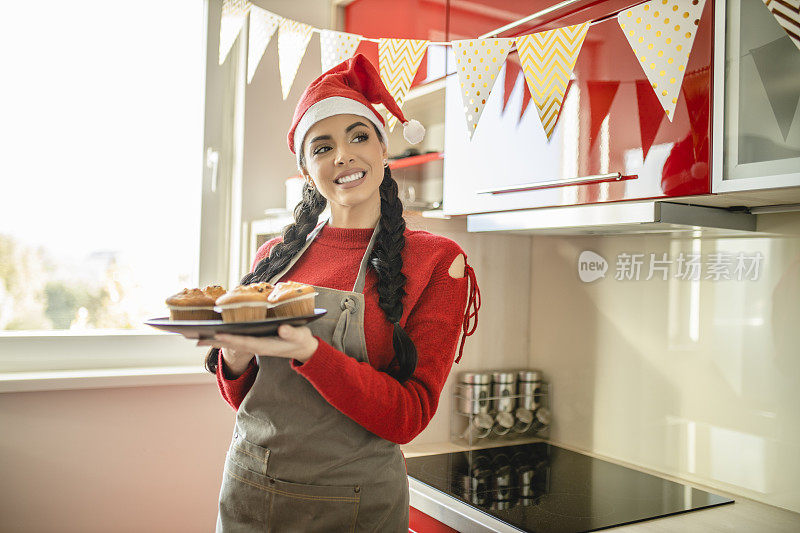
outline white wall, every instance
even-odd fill
[[[541,368],[553,385],[553,440],[795,511],[800,511],[800,285],[800,213],[759,215],[759,229],[784,233],[779,237],[672,239],[666,236],[534,237],[532,251],[531,333],[530,366]],[[667,259],[676,259],[680,251],[689,252],[698,245],[704,261],[708,252],[763,253],[763,269],[757,281],[664,281],[660,279],[614,280],[618,253],[668,253]],[[606,278],[587,284],[578,279],[577,258],[582,250],[593,250],[610,262]]]

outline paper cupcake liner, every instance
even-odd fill
[[[248,322],[265,320],[267,317],[267,308],[264,304],[256,305],[242,305],[235,308],[232,303],[230,306],[224,306],[221,310],[222,318],[223,322]]]
[[[190,307],[168,306],[170,311],[170,320],[219,320],[221,317],[220,313],[216,312],[212,307]]]
[[[270,312],[276,317],[289,317],[309,315],[314,313],[315,297],[319,294],[316,292],[308,294],[275,303],[270,303]]]

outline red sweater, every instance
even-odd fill
[[[460,333],[471,334],[476,326],[479,297],[473,269],[466,264],[464,278],[452,278],[448,271],[454,259],[465,252],[453,240],[427,232],[406,229],[402,272],[407,276],[401,324],[416,346],[418,359],[414,374],[402,384],[385,372],[393,360],[392,327],[378,303],[377,276],[372,268],[368,268],[365,283],[365,337],[369,364],[359,362],[321,340],[315,353],[304,364],[294,360],[288,362],[296,372],[308,380],[330,404],[370,431],[387,440],[401,444],[409,442],[425,428],[436,411],[440,394],[453,362]],[[360,264],[373,230],[337,228],[326,225],[306,251],[281,280],[290,280],[346,291],[352,291]],[[225,377],[220,353],[217,380],[222,396],[234,409],[238,409],[255,379],[258,368],[253,358],[244,374],[232,380]],[[253,267],[280,241],[280,237],[268,241],[258,250]],[[469,327],[469,319],[476,321]]]

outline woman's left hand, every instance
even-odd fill
[[[271,336],[267,337],[255,337],[238,335],[218,334],[211,340],[199,340],[196,346],[210,346],[251,353],[258,355],[291,358],[295,359],[302,363],[306,362],[316,352],[319,342],[312,334],[310,328],[305,326],[295,327],[283,323],[278,329],[278,337]]]

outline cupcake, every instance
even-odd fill
[[[266,319],[268,306],[267,299],[274,287],[268,283],[261,282],[247,285],[240,285],[229,291],[216,300],[216,305],[215,309],[221,312],[223,322],[252,322]]]
[[[316,293],[313,286],[291,281],[285,282],[278,282],[272,291],[269,295],[268,299],[273,315],[277,317],[287,317],[311,315],[314,311],[315,299]]]
[[[168,297],[165,302],[170,309],[170,320],[218,320],[221,318],[219,313],[215,312],[214,307],[216,299],[225,294],[225,289],[218,285],[207,286],[205,289],[193,288],[185,288],[180,292]]]

